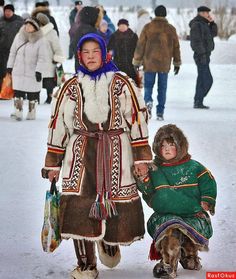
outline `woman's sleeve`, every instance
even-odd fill
[[[7,68],[13,68],[15,63],[15,60],[17,52],[16,49],[17,51],[17,46],[18,36],[17,34],[10,49],[10,52],[7,64]]]
[[[127,81],[123,89],[123,91],[126,97],[126,102],[124,116],[128,126],[130,130],[130,137],[134,162],[135,163],[139,163],[152,162],[152,154],[150,146],[148,142],[148,115],[147,111],[141,91],[138,87],[136,87],[134,82],[127,80]]]
[[[69,90],[65,88],[67,88],[67,83],[65,83],[59,93],[55,103],[53,104],[51,118],[48,129],[49,128],[47,144],[47,152],[45,160],[45,165],[44,170],[60,170],[64,156],[65,150],[69,140],[70,136],[69,129],[70,131],[71,127],[67,127],[65,123],[65,108],[68,115],[68,111],[71,111],[70,115],[73,117],[73,113],[76,101],[72,99]],[[74,121],[71,119],[71,123]]]

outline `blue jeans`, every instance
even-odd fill
[[[194,103],[197,104],[202,104],[203,102],[204,96],[205,98],[209,91],[212,86],[213,82],[213,78],[211,74],[209,66],[209,62],[205,64],[196,63],[197,67],[198,75],[196,85],[196,90],[194,98]]]
[[[144,75],[144,99],[146,104],[149,102],[153,103],[152,95],[153,91],[153,87],[155,83],[156,73],[158,76],[158,80],[157,95],[157,99],[156,114],[158,114],[163,115],[164,113],[166,99],[167,83],[168,77],[168,73],[164,73],[158,72],[159,73],[153,72],[145,72]]]

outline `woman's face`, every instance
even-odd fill
[[[102,64],[102,53],[100,47],[98,43],[94,41],[87,41],[89,42],[85,42],[82,46],[81,53],[81,58],[84,65],[89,71],[94,71],[100,68]]]
[[[168,161],[175,158],[177,154],[177,152],[176,147],[174,143],[169,143],[165,140],[164,140],[161,146],[161,154],[163,158],[167,161]]]
[[[36,31],[36,30],[32,24],[28,23],[26,23],[25,26],[25,31],[29,33],[32,33]]]

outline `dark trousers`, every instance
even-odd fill
[[[202,104],[203,102],[203,100],[206,96],[211,88],[213,83],[213,78],[210,71],[209,64],[210,63],[203,64],[197,63],[197,69],[198,73],[196,85],[196,90],[194,98],[194,103],[197,104]]]
[[[26,94],[27,96],[27,100],[32,101],[39,100],[39,93],[41,92],[28,92],[30,93],[26,92],[17,90],[14,90],[14,94],[16,98],[21,98],[25,99]]]

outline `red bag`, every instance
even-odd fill
[[[3,80],[3,81],[0,94],[0,99],[4,99],[9,100],[13,98],[14,96],[14,91],[12,87],[12,78],[11,74],[7,73]]]

